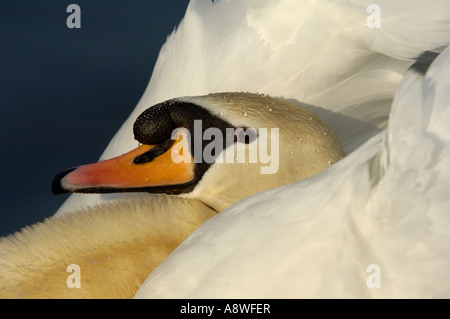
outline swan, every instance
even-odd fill
[[[101,206],[82,212],[48,220],[0,241],[0,283],[0,296],[30,298],[79,298],[131,298],[149,273],[203,222],[246,197],[285,184],[312,176],[328,168],[345,156],[342,146],[332,130],[310,111],[296,104],[262,95],[247,93],[218,93],[205,96],[176,98],[150,107],[136,119],[133,129],[136,140],[143,144],[119,157],[65,170],[56,175],[51,188],[55,194],[70,192],[93,193],[140,192],[177,195],[183,198],[162,196]],[[66,269],[67,265],[75,265],[83,272],[82,289],[68,289]],[[266,159],[268,150],[271,156]]]
[[[136,294],[136,298],[205,298],[212,296],[219,298],[413,298],[448,298],[450,294],[450,239],[449,222],[450,202],[448,195],[450,184],[450,132],[448,128],[450,117],[450,47],[433,61],[424,75],[413,68],[407,73],[394,99],[388,128],[373,137],[352,153],[322,173],[308,179],[249,197],[205,223],[177,248],[173,254],[149,276]]]
[[[436,58],[424,75],[413,69],[407,73],[394,99],[388,128],[377,134],[352,153],[325,171],[308,179],[249,197],[207,221],[174,251],[146,280],[136,294],[136,298],[259,298],[448,298],[450,294],[450,240],[449,221],[450,201],[448,197],[450,186],[450,132],[448,128],[450,117],[450,47]]]
[[[249,197],[232,205],[203,224],[151,273],[135,295],[139,298],[209,297],[448,297],[448,218],[445,214],[449,206],[444,190],[448,188],[448,131],[444,125],[448,119],[448,49],[450,33],[449,1],[378,1],[379,27],[369,26],[371,2],[359,0],[339,1],[221,1],[215,2],[192,0],[183,20],[162,48],[149,84],[140,101],[101,156],[102,161],[130,151],[135,145],[131,128],[138,116],[149,106],[179,96],[201,96],[213,92],[257,91],[307,106],[336,133],[347,156],[320,174],[296,183]],[[139,194],[87,195],[75,194],[56,212],[55,217],[62,218],[99,204],[114,205],[121,199],[137,204],[144,196]]]
[[[101,161],[129,152],[136,145],[131,128],[137,117],[150,106],[176,97],[205,95],[215,92],[257,92],[317,107],[313,111],[337,134],[347,154],[351,153],[371,137],[386,128],[393,98],[408,68],[425,52],[440,50],[449,44],[448,0],[437,0],[426,3],[419,1],[377,1],[380,17],[380,27],[369,27],[367,21],[372,16],[368,10],[371,2],[363,0],[331,1],[294,0],[272,1],[268,0],[224,1],[192,0],[189,4],[184,18],[162,47],[149,83],[139,102],[100,156]],[[60,216],[78,209],[117,199],[120,195],[87,195],[74,194],[54,214]]]
[[[175,98],[150,107],[137,118],[133,127],[135,139],[143,145],[119,157],[74,169],[65,170],[56,176],[53,185],[53,192],[57,194],[66,192],[89,193],[144,192],[174,194],[189,198],[198,199],[218,212],[222,211],[238,201],[256,193],[307,178],[324,170],[345,156],[342,146],[333,131],[313,113],[300,105],[263,95],[248,93],[212,93],[206,96]],[[177,160],[178,152],[183,153]]]

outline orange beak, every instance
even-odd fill
[[[107,160],[92,164],[85,165],[63,171],[54,178],[51,191],[55,194],[61,194],[70,192],[87,193],[111,193],[116,192],[151,191],[152,188],[163,188],[175,185],[183,185],[193,182],[195,177],[194,168],[194,161],[191,155],[191,161],[173,161],[171,154],[174,147],[180,148],[180,138],[167,149],[161,150],[161,145],[143,145],[123,155]],[[181,148],[180,154],[187,149]]]

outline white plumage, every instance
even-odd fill
[[[367,19],[372,13],[366,11],[369,1],[252,1],[228,0],[213,4],[208,1],[192,0],[181,24],[163,46],[150,82],[140,102],[106,149],[102,158],[116,156],[135,147],[131,127],[137,116],[150,105],[177,96],[198,95],[221,91],[252,91],[306,103],[337,133],[349,155],[330,169],[310,179],[253,196],[236,204],[204,224],[152,273],[137,293],[138,297],[450,297],[450,219],[449,215],[450,164],[450,51],[446,50],[437,58],[425,76],[412,71],[403,76],[414,59],[427,50],[441,50],[450,43],[450,1],[378,1],[381,19],[379,28],[368,28]],[[86,205],[117,198],[119,195],[74,195],[58,211],[58,215]],[[379,265],[381,288],[369,288],[367,267],[372,264]]]

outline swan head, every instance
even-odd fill
[[[218,93],[202,96],[176,98],[154,105],[142,113],[135,121],[133,131],[136,140],[142,145],[131,151],[115,158],[62,171],[53,179],[52,190],[54,194],[71,193],[100,193],[139,192],[160,193],[198,199],[219,212],[240,200],[257,193],[312,176],[324,170],[345,156],[341,144],[332,130],[312,113],[299,105],[264,95],[245,93]]]

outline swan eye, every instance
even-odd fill
[[[235,131],[235,141],[242,143],[249,144],[253,142],[256,139],[257,135],[256,129],[252,128],[237,128]]]
[[[156,158],[165,153],[173,145],[175,141],[173,140],[168,140],[163,143],[154,147],[150,151],[146,152],[139,156],[135,158],[134,157],[133,163],[136,164],[143,164],[151,162]]]

